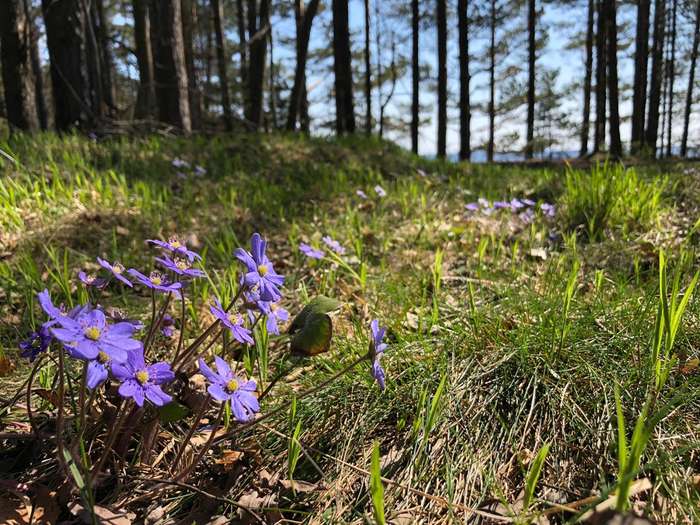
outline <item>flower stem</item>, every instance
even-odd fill
[[[157,329],[160,325],[170,302],[172,296],[172,292],[169,292],[165,300],[163,305],[159,311],[157,319],[155,315],[155,307],[156,303],[155,298],[155,291],[152,290],[152,320],[146,340],[144,344],[144,357],[145,357]]]
[[[192,437],[204,414],[209,403],[209,396],[201,404],[201,406],[197,413],[196,417],[187,434],[183,440],[181,445],[178,450],[172,464],[173,469],[177,469],[178,464],[186,448],[190,442]]]
[[[192,470],[196,467],[203,458],[206,453],[214,443],[217,428],[222,418],[224,411],[225,405],[223,402],[216,419],[212,426],[211,434],[200,452],[191,464],[174,476],[174,479],[178,481],[184,481]]]
[[[181,297],[181,312],[180,327],[180,331],[177,349],[175,354],[173,358],[173,362],[176,361],[181,351],[184,340],[185,327],[186,319],[186,304],[185,300],[184,289],[180,289]]]
[[[111,429],[107,443],[100,458],[93,468],[90,477],[90,481],[92,484],[100,473],[109,454],[129,414],[130,400],[125,400],[117,411],[117,420],[115,424]]]

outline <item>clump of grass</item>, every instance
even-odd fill
[[[621,229],[623,234],[652,226],[658,217],[662,204],[662,194],[667,184],[667,179],[655,177],[649,181],[643,180],[633,168],[626,168],[622,165],[605,163],[594,166],[589,172],[571,169],[566,172],[565,190],[563,196],[565,225],[571,230],[582,229],[590,240],[597,241],[602,239],[606,231],[613,229]]]

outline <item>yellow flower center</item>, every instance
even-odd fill
[[[95,281],[96,277],[94,274],[90,274],[86,275],[86,281],[89,283],[91,283]]]
[[[232,379],[227,383],[226,387],[229,392],[234,392],[238,389],[239,385],[237,380],[236,379]]]
[[[185,270],[189,268],[189,265],[186,260],[182,259],[178,259],[175,263],[176,267],[181,270]]]
[[[175,249],[182,247],[182,245],[177,238],[171,237],[169,240],[169,244]]]
[[[149,278],[152,283],[157,286],[160,286],[163,282],[162,278],[160,274],[156,272],[154,272],[150,274]]]
[[[264,277],[268,272],[268,269],[266,265],[262,264],[260,265],[259,265],[257,269],[260,276]]]
[[[112,268],[114,273],[117,274],[121,274],[123,273],[125,269],[124,266],[117,262],[116,261]]]
[[[142,385],[146,384],[147,383],[149,379],[149,375],[147,371],[143,370],[138,372],[135,375],[137,381]]]
[[[241,316],[238,314],[233,313],[228,315],[228,318],[231,323],[235,325],[235,324],[239,324],[241,321]]]
[[[94,341],[98,340],[101,334],[101,332],[99,328],[95,326],[92,326],[85,329],[84,334],[87,338],[92,340]]]
[[[109,355],[102,351],[101,350],[98,354],[97,361],[102,364],[106,364],[110,359]]]

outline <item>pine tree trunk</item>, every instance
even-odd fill
[[[579,155],[582,157],[588,153],[588,143],[590,127],[590,107],[592,87],[593,65],[593,46],[595,5],[594,0],[588,0],[588,12],[585,48],[586,57],[583,100],[583,114],[581,130],[581,143]]]
[[[261,0],[260,4],[259,15],[256,13],[255,0],[251,0],[248,4],[248,28],[250,49],[248,79],[248,92],[247,96],[249,104],[246,119],[252,130],[257,130],[262,125],[263,113],[263,100],[267,47],[267,31],[270,31],[269,20],[269,14],[270,0]]]
[[[181,0],[183,43],[186,69],[187,75],[188,95],[191,123],[193,129],[201,129],[201,95],[198,84],[197,73],[194,58],[194,34],[197,24],[196,0]]]
[[[365,73],[365,100],[366,104],[365,127],[366,134],[371,134],[372,128],[372,120],[371,97],[372,96],[370,50],[370,9],[369,0],[364,0],[365,30],[365,44],[364,51]],[[379,53],[380,49],[377,49],[377,53]]]
[[[458,0],[459,49],[460,79],[460,147],[459,156],[460,160],[469,160],[471,155],[470,138],[471,111],[470,102],[470,83],[469,60],[469,25],[468,0]]]
[[[135,118],[147,118],[155,115],[154,109],[156,104],[153,55],[150,36],[151,30],[148,0],[132,0],[134,24],[134,36],[137,61],[139,72],[139,84],[135,112]]]
[[[269,108],[271,129],[274,130],[278,128],[277,113],[276,75],[274,57],[274,45],[272,28],[268,31],[269,49],[270,47],[269,57],[269,72],[268,76],[269,84]]]
[[[437,125],[437,156],[443,159],[446,155],[447,106],[447,43],[446,0],[437,0],[436,12],[437,20],[438,71],[437,86],[437,102],[438,106]]]
[[[411,149],[414,154],[418,154],[418,139],[419,117],[419,85],[420,81],[419,60],[419,27],[420,17],[418,0],[411,0],[412,24],[412,93],[411,116]]]
[[[105,11],[104,0],[92,0],[95,4],[98,26],[97,24],[96,35],[100,56],[100,78],[104,102],[107,107],[107,111],[110,116],[114,116],[117,110],[116,103],[116,91],[113,79],[113,75],[114,63],[112,53],[112,45],[108,18]]]
[[[32,70],[34,77],[35,102],[39,125],[42,130],[48,130],[48,114],[45,97],[43,72],[39,57],[39,45],[38,47],[39,33],[33,15],[31,15],[31,54]],[[23,0],[24,8],[29,17],[32,12],[29,0]]]
[[[496,0],[490,0],[490,33],[489,56],[489,99],[488,106],[489,128],[489,134],[487,148],[487,161],[492,163],[494,159],[495,141],[495,69],[496,49],[495,45],[496,23]]]
[[[25,3],[21,0],[3,0],[0,4],[0,59],[2,63],[2,74],[7,118],[11,127],[30,132],[38,130],[39,124],[36,107],[34,73],[31,56],[32,42],[32,27],[30,13],[25,10]]]
[[[678,0],[673,0],[672,5],[671,40],[670,47],[670,59],[668,65],[668,102],[667,135],[666,156],[670,157],[672,153],[672,130],[674,103],[675,66],[676,36],[677,8],[678,4]]]
[[[607,83],[606,76],[606,36],[607,32],[606,27],[606,21],[604,9],[604,0],[597,0],[597,21],[596,44],[596,117],[593,152],[597,153],[605,149],[606,109],[606,87]]]
[[[211,0],[211,9],[213,18],[216,46],[217,67],[218,71],[219,82],[225,129],[230,132],[233,128],[233,123],[231,109],[231,103],[229,94],[228,75],[227,67],[228,61],[226,55],[223,26],[223,6],[221,0]]]
[[[332,0],[333,22],[333,42],[335,86],[336,120],[336,130],[339,135],[355,132],[355,119],[353,101],[353,91],[350,42],[349,35],[348,0]]]
[[[313,19],[317,12],[319,4],[319,0],[311,0],[305,8],[302,0],[295,0],[295,10],[297,21],[296,54],[296,64],[294,80],[290,98],[286,127],[290,131],[295,131],[296,125],[297,117],[303,114],[302,108],[306,105],[306,65],[308,53],[308,48]]]
[[[682,158],[687,156],[687,147],[689,128],[690,116],[692,107],[693,95],[693,88],[695,80],[695,72],[698,53],[698,49],[700,42],[700,0],[696,0],[696,5],[694,33],[690,62],[688,81],[688,85],[686,93],[686,100],[684,112],[684,123],[680,154]]]
[[[214,16],[210,4],[209,9],[206,13],[205,32],[205,39],[203,43],[204,48],[203,52],[205,64],[205,84],[203,100],[203,112],[210,113],[212,87],[213,65],[215,50],[214,41],[215,39],[212,34],[214,31],[214,24],[213,20]]]
[[[613,157],[618,158],[622,158],[622,147],[620,133],[619,98],[618,85],[617,48],[617,17],[616,0],[604,0],[606,5],[607,33],[607,46],[608,54],[607,58],[608,74],[607,76],[610,120],[610,152]]]
[[[246,34],[246,23],[245,10],[243,0],[236,0],[237,27],[238,31],[240,55],[241,94],[241,98],[240,102],[244,109],[244,114],[248,114],[248,102],[247,98],[248,86],[248,46]]]
[[[527,125],[526,134],[525,159],[532,159],[533,154],[535,103],[535,93],[536,41],[536,0],[528,0],[528,78],[527,101]]]
[[[635,60],[633,100],[631,134],[631,154],[638,154],[644,141],[644,131],[646,107],[647,85],[647,68],[649,52],[648,47],[649,32],[650,0],[638,0],[637,9],[637,22],[635,44]]]
[[[89,83],[85,64],[86,60],[85,47],[85,27],[83,13],[78,0],[42,0],[42,8],[47,38],[47,42],[51,67],[52,90],[54,107],[55,125],[59,131],[65,131],[74,126],[85,126],[94,115],[89,105],[90,97]]]
[[[661,92],[663,77],[663,54],[665,34],[665,0],[655,0],[654,27],[654,31],[652,47],[652,62],[649,97],[649,107],[647,123],[644,140],[644,148],[648,154],[655,158],[656,154],[656,145],[658,136],[659,112],[661,101]]]
[[[154,53],[154,68],[159,121],[173,125],[185,133],[191,132],[191,118],[189,109],[188,81],[183,38],[180,0],[151,0],[151,19],[159,23],[151,25],[151,36]]]

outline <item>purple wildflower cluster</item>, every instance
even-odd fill
[[[527,224],[535,220],[537,208],[546,218],[553,218],[556,213],[555,205],[544,202],[537,203],[531,199],[525,198],[514,198],[509,201],[495,201],[491,202],[484,198],[479,198],[477,201],[466,204],[465,209],[473,215],[480,214],[486,216],[490,216],[499,211],[506,211],[517,214],[520,219]]]
[[[387,191],[380,185],[378,184],[374,186],[373,190],[379,199],[381,199],[387,196]],[[355,193],[358,197],[364,200],[370,199],[366,192],[361,189],[357,189]]]
[[[299,243],[299,250],[309,258],[318,260],[323,259],[326,253],[323,248],[316,248],[306,243]],[[343,246],[336,240],[327,235],[321,239],[326,248],[338,256],[346,254],[346,248]]]
[[[208,172],[205,168],[199,165],[192,166],[190,163],[177,157],[171,161],[171,165],[177,170],[176,175],[179,178],[184,179],[189,177],[189,175],[193,175],[197,177],[202,177]]]

